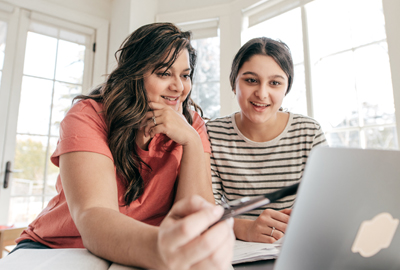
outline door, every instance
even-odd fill
[[[94,30],[92,29],[33,12],[14,7],[4,28],[0,23],[0,42],[5,28],[7,33],[5,42],[4,61],[8,60],[2,71],[0,107],[2,106],[0,120],[2,127],[0,138],[1,145],[0,204],[0,224],[24,226],[31,222],[47,204],[50,199],[56,194],[55,185],[59,169],[50,162],[50,157],[55,149],[58,139],[60,122],[70,107],[73,97],[88,89],[91,84],[90,80],[92,71]],[[16,31],[10,32],[10,27]]]

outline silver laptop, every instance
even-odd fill
[[[321,147],[313,150],[308,160],[288,227],[280,254],[275,264],[274,270],[340,270],[361,269],[365,270],[390,269],[400,270],[400,151],[351,149],[345,148],[329,148]]]

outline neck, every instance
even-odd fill
[[[265,122],[261,123],[254,123],[245,118],[241,112],[235,114],[235,120],[238,128],[243,135],[247,138],[253,141],[258,142],[266,142],[272,140],[281,134],[284,130],[286,126],[289,119],[289,113],[283,112],[278,112],[272,117]]]

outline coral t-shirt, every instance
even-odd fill
[[[175,196],[175,183],[179,172],[182,153],[182,146],[176,143],[163,134],[158,134],[150,141],[147,152],[137,147],[138,153],[144,162],[151,166],[152,172],[143,169],[141,173],[145,186],[143,194],[128,206],[120,206],[119,211],[124,214],[145,223],[158,226],[172,207]],[[107,129],[104,117],[102,104],[89,99],[76,103],[67,114],[60,126],[60,137],[55,151],[51,157],[52,163],[59,167],[59,156],[66,153],[79,151],[92,152],[102,154],[113,160],[107,141]],[[19,237],[16,242],[28,239],[42,243],[52,248],[83,248],[82,239],[73,221],[69,211],[59,174],[56,184],[57,194],[47,206]],[[205,123],[198,114],[194,112],[192,126],[199,134],[203,144],[204,152],[211,153]],[[124,205],[125,182],[116,175],[119,205]]]

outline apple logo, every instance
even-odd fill
[[[399,223],[399,219],[395,219],[388,213],[384,212],[375,216],[373,219],[362,222],[355,239],[353,245],[351,249],[353,253],[359,252],[361,256],[366,257],[370,257],[378,253],[381,249],[389,247]]]

